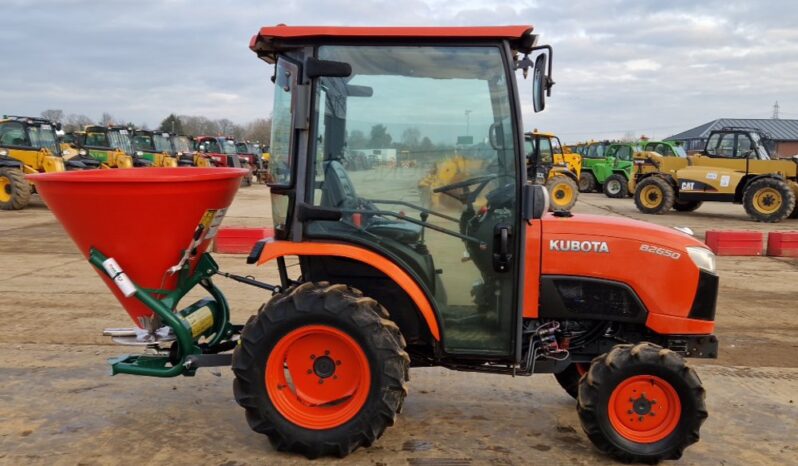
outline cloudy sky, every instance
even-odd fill
[[[46,108],[56,108],[68,113],[83,113],[97,120],[104,111],[124,120],[156,126],[169,112],[229,119],[241,123],[270,114],[272,94],[268,67],[248,50],[248,40],[262,25],[478,25],[533,24],[543,40],[555,48],[554,91],[544,114],[530,114],[531,99],[525,100],[525,126],[558,132],[567,143],[586,138],[620,137],[630,132],[661,138],[719,117],[769,118],[778,99],[782,118],[798,118],[798,4],[790,1],[633,1],[379,0],[226,1],[222,0],[2,0],[0,36],[0,113],[37,115]],[[522,92],[531,96],[530,83],[522,83]]]

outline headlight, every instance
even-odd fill
[[[7,150],[3,149],[0,149],[0,156],[7,156],[8,154]]]
[[[715,273],[716,269],[716,265],[715,254],[703,247],[687,247],[686,249],[689,256],[694,263],[698,268],[711,273]]]
[[[144,155],[142,151],[138,151],[134,154],[137,156],[142,156]]]
[[[82,156],[86,156],[87,154],[86,150],[84,149],[80,149],[78,152],[79,155]]]

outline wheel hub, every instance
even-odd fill
[[[630,402],[632,402],[633,412],[641,416],[649,415],[654,416],[656,415],[652,411],[652,406],[656,404],[656,400],[650,400],[646,398],[645,394],[643,394],[637,399],[630,398]]]
[[[330,357],[325,355],[315,359],[313,365],[314,374],[323,379],[328,378],[334,375],[336,366],[335,362]]]
[[[664,439],[676,430],[681,414],[681,401],[673,386],[663,379],[655,376],[642,375],[631,377],[623,381],[615,388],[610,397],[608,409],[608,417],[613,427],[620,435],[629,440],[640,443],[654,443]]]

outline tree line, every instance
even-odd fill
[[[192,136],[206,135],[211,136],[223,135],[239,140],[257,141],[268,145],[271,131],[271,119],[261,118],[253,120],[244,124],[238,124],[226,118],[218,119],[211,119],[203,116],[183,115],[178,115],[171,113],[153,130]],[[86,126],[97,124],[102,126],[117,125],[132,127],[146,130],[151,129],[144,123],[137,125],[123,118],[118,118],[105,111],[97,121],[83,114],[65,114],[61,109],[48,109],[41,112],[41,117],[61,124],[64,132],[81,131]]]

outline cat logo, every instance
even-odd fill
[[[683,190],[694,190],[695,188],[695,182],[689,181],[682,181],[680,189]]]
[[[609,249],[607,243],[603,241],[589,241],[567,240],[550,240],[550,250],[560,252],[572,252],[595,253],[609,253]]]

